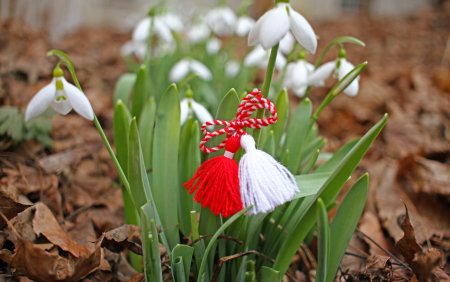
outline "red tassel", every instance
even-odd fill
[[[195,193],[194,200],[202,204],[203,207],[209,207],[212,212],[216,215],[220,214],[224,217],[230,216],[242,210],[243,206],[240,194],[238,172],[238,164],[233,160],[233,156],[239,148],[240,144],[240,137],[236,135],[229,138],[225,146],[225,152],[224,156],[218,156],[208,160],[200,166],[193,177],[188,181],[184,185],[190,194]]]

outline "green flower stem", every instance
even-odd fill
[[[276,61],[278,51],[279,47],[279,44],[276,44],[271,50],[271,51],[266,72],[262,89],[261,94],[262,92],[262,96],[266,98],[269,94],[270,87],[272,79]],[[260,135],[260,131],[259,129],[255,129],[253,136],[256,142],[256,144],[259,144]],[[264,110],[262,110],[264,109],[258,110],[256,118],[262,118],[264,114]]]

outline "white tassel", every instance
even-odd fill
[[[246,152],[239,162],[239,172],[240,190],[241,196],[244,207],[253,206],[249,213],[251,214],[266,213],[272,211],[278,206],[290,201],[299,190],[296,183],[294,176],[290,173],[288,169],[279,163],[270,155],[263,151],[255,149],[255,141],[251,135],[243,135],[241,138],[241,146]]]

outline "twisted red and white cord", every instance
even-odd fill
[[[275,105],[269,100],[265,98],[261,95],[261,91],[258,89],[251,92],[243,99],[239,105],[235,119],[230,121],[220,120],[207,121],[201,126],[201,130],[204,136],[200,143],[200,148],[203,152],[208,153],[215,152],[225,147],[227,140],[234,135],[242,135],[246,134],[245,128],[254,128],[259,129],[274,124],[278,118]],[[226,133],[227,138],[217,146],[213,147],[207,147],[206,143],[213,138]],[[254,112],[261,109],[265,109],[271,114],[267,117],[259,118],[250,118]],[[210,132],[207,127],[214,126],[224,126],[221,128]]]

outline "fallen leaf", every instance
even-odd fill
[[[414,228],[411,224],[409,217],[408,209],[405,204],[405,215],[403,220],[400,225],[401,228],[404,233],[403,237],[396,243],[396,247],[399,251],[404,257],[407,262],[411,265],[417,253],[421,253],[422,249],[416,240]]]
[[[117,228],[107,232],[103,236],[102,247],[105,247],[110,250],[114,252],[120,252],[124,250],[124,249],[128,249],[132,251],[137,254],[142,255],[142,245],[140,235],[140,231],[139,227],[132,225],[124,225]]]

